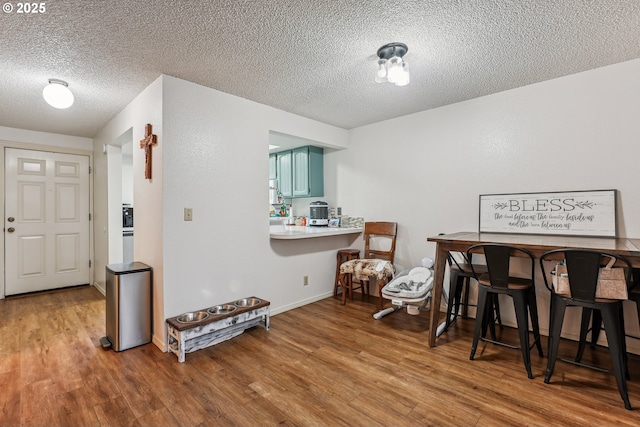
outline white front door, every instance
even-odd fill
[[[5,214],[4,223],[5,245],[5,296],[90,283],[89,156],[19,149],[5,148]]]

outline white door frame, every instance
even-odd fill
[[[90,269],[90,282],[94,284],[94,272],[95,264],[94,260],[93,199],[93,151],[54,146],[50,146],[39,144],[33,144],[9,141],[0,141],[0,199],[2,202],[1,214],[5,216],[5,208],[4,204],[5,198],[4,190],[5,184],[4,180],[5,174],[5,148],[13,148],[42,151],[56,153],[84,155],[89,157],[89,163],[92,173],[89,174],[89,210],[91,217],[89,232],[89,241],[91,266]],[[0,279],[0,299],[5,299],[5,280],[4,276],[5,264],[5,238],[6,234],[4,231],[2,235],[0,249]]]

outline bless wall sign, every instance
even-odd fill
[[[568,235],[610,237],[616,237],[616,190],[599,190],[592,191],[479,195],[480,208],[479,231],[484,232],[533,234]]]

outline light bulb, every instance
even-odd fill
[[[378,61],[378,68],[377,73],[375,79],[376,82],[381,83],[387,82],[387,70],[386,68],[387,60],[381,57]]]
[[[405,86],[409,83],[410,79],[409,74],[409,69],[408,64],[406,61],[402,61],[402,65],[401,72],[399,73],[395,83],[396,86]]]
[[[402,70],[402,58],[395,56],[388,60],[388,71],[387,78],[388,76],[388,81],[392,83],[396,83],[401,76]]]
[[[73,93],[68,88],[66,82],[60,80],[50,79],[48,85],[43,90],[43,96],[46,102],[54,108],[63,109],[70,107],[74,101]]]

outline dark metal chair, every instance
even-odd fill
[[[554,371],[556,359],[581,366],[606,372],[610,372],[597,366],[592,366],[581,363],[589,319],[593,313],[599,328],[601,316],[607,338],[612,365],[612,372],[616,379],[618,389],[626,409],[631,409],[626,381],[628,374],[622,299],[597,298],[596,294],[600,269],[612,258],[616,258],[616,264],[625,268],[625,276],[627,291],[631,286],[631,264],[624,257],[603,252],[583,249],[558,249],[547,252],[539,258],[545,285],[551,291],[551,301],[549,330],[548,359],[544,382],[548,384]],[[583,312],[578,354],[574,361],[557,357],[566,307],[571,306],[581,307]],[[550,273],[545,266],[545,261],[561,259],[563,255],[565,260],[570,291],[570,295],[558,294],[549,279]]]
[[[479,339],[496,344],[515,349],[520,349],[527,374],[529,378],[533,378],[531,367],[530,350],[536,345],[539,355],[543,357],[540,336],[534,278],[534,256],[527,250],[509,245],[497,244],[477,244],[468,248],[467,255],[469,260],[473,253],[479,253],[485,256],[488,273],[482,275],[475,271],[474,264],[470,265],[478,284],[478,298],[477,309],[470,360],[474,359]],[[490,296],[500,294],[509,295],[513,300],[519,335],[520,345],[516,346],[490,339],[485,338],[487,326],[492,327],[494,326],[490,301]],[[525,277],[516,277],[511,270],[511,260],[514,255],[526,260],[531,268]],[[531,320],[534,342],[530,344],[529,316]]]
[[[637,316],[640,324],[640,269],[634,268],[632,271],[633,284],[629,291],[629,300],[634,301],[636,306]],[[640,338],[636,337],[632,337],[636,339],[640,339]]]
[[[448,328],[456,319],[460,313],[463,318],[467,318],[468,314],[468,307],[477,307],[477,305],[469,303],[469,290],[471,279],[475,277],[471,267],[471,261],[467,259],[466,254],[460,253],[465,261],[459,262],[451,253],[447,253],[447,262],[449,266],[450,282],[445,325],[444,332],[447,332]],[[494,315],[497,322],[502,327],[499,308],[499,303],[497,297],[492,299],[493,309]],[[476,274],[480,275],[488,273],[486,265],[479,264],[475,264],[474,267]],[[496,336],[492,336],[494,340]]]
[[[583,309],[579,342],[579,346],[575,361],[580,362],[583,355],[586,343],[586,338],[589,332],[591,332],[590,347],[595,349],[599,337],[602,325],[602,314],[597,310]],[[640,321],[640,268],[632,268],[632,276],[633,284],[628,292],[628,299],[635,303],[638,320]],[[625,335],[639,340],[640,337],[629,335]]]

